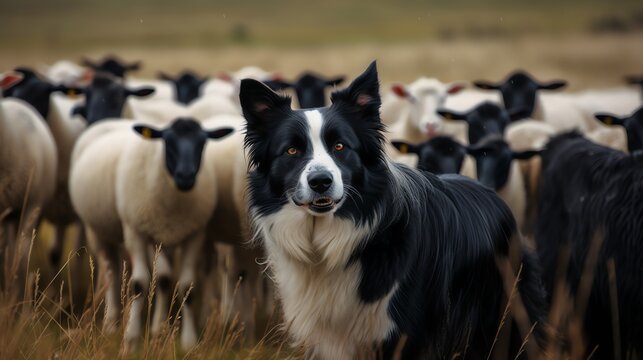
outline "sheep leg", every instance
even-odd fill
[[[105,261],[105,265],[107,281],[109,281],[106,293],[106,305],[105,318],[103,326],[104,330],[110,333],[116,330],[116,325],[120,317],[121,303],[121,270],[122,266],[120,252],[118,246],[110,244],[103,244],[103,254]]]
[[[149,259],[153,259],[154,272],[156,273],[156,284],[154,296],[155,302],[151,328],[152,334],[159,334],[167,317],[169,305],[169,298],[171,290],[171,281],[172,269],[168,258],[162,248],[158,253],[154,246],[150,244],[148,248]]]
[[[204,241],[203,256],[200,263],[200,274],[199,278],[202,283],[200,287],[201,293],[201,297],[200,320],[199,324],[202,328],[206,326],[210,316],[212,313],[216,302],[215,299],[220,299],[217,293],[218,278],[217,277],[217,251],[215,245],[210,241]]]
[[[49,261],[52,268],[57,270],[60,267],[64,242],[64,239],[66,227],[59,225],[54,225],[54,233],[49,251]]]
[[[184,350],[190,349],[196,344],[198,337],[195,320],[192,307],[194,287],[196,278],[196,269],[203,246],[205,235],[204,233],[200,233],[190,240],[183,246],[180,274],[178,282],[178,287],[181,298],[182,306],[181,311],[182,315],[181,338],[181,345]]]
[[[239,306],[239,314],[242,325],[244,329],[246,340],[254,343],[255,337],[257,301],[261,302],[262,288],[260,279],[259,268],[256,262],[256,253],[252,250],[236,247],[234,251],[237,267],[237,278],[240,282],[240,287],[237,296],[236,302]]]
[[[138,233],[128,225],[124,225],[124,240],[126,249],[130,257],[132,264],[132,272],[131,281],[132,291],[131,295],[134,297],[132,301],[124,337],[128,344],[132,343],[142,335],[142,316],[145,304],[146,294],[149,288],[150,280],[150,274],[147,259],[147,239]]]

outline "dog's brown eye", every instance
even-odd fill
[[[291,155],[295,155],[299,152],[298,151],[295,147],[291,147],[287,149],[287,154],[293,156]]]
[[[336,143],[334,147],[336,151],[340,151],[344,150],[345,147],[343,143]]]

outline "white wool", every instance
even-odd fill
[[[21,100],[13,99],[0,99],[0,170],[0,213],[8,209],[22,209],[26,197],[27,215],[32,211],[41,209],[52,196],[56,185],[57,160],[56,155],[56,146],[51,133],[41,116],[29,105]],[[31,187],[28,186],[31,178]]]

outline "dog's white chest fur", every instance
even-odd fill
[[[370,226],[356,227],[352,221],[340,219],[333,216],[313,217],[301,209],[289,204],[277,213],[254,219],[258,235],[263,238],[282,302],[286,324],[297,345],[304,345],[313,356],[325,359],[349,359],[354,357],[357,349],[385,339],[394,330],[394,325],[388,314],[387,308],[395,287],[384,297],[376,302],[365,304],[360,299],[358,289],[361,278],[361,266],[358,261],[347,266],[350,257],[354,250],[371,232]]]

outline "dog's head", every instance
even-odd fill
[[[362,189],[368,181],[373,168],[383,163],[384,154],[382,148],[383,138],[379,110],[381,104],[376,66],[374,61],[348,88],[333,93],[331,99],[332,103],[330,107],[302,110],[291,110],[290,98],[278,95],[259,81],[247,79],[241,81],[240,102],[247,122],[245,144],[250,156],[250,162],[255,168],[251,180],[252,201],[261,203],[264,208],[268,206],[276,211],[287,203],[296,206],[313,215],[323,215],[342,211],[345,207],[355,206]]]

